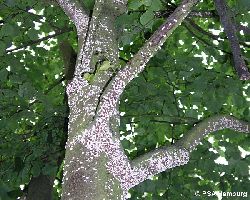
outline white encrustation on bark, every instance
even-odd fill
[[[76,27],[78,36],[83,37],[85,37],[87,32],[89,20],[89,16],[88,15],[77,0],[57,0],[58,3],[64,11],[65,13],[71,20],[75,25]]]
[[[95,74],[95,80],[91,83],[83,78],[82,73],[92,72],[91,60],[95,52],[102,53],[109,50],[108,59],[113,65],[118,58],[118,50],[113,43],[115,36],[114,30],[109,22],[107,16],[114,12],[114,16],[109,16],[113,20],[123,9],[127,2],[126,0],[97,0],[94,9],[92,17],[90,21],[82,8],[78,7],[77,0],[57,0],[66,13],[75,24],[78,31],[80,49],[74,79],[67,85],[67,91],[70,110],[69,123],[69,136],[66,147],[66,156],[64,169],[63,190],[63,194],[62,199],[76,199],[83,198],[87,200],[106,199],[125,199],[129,189],[149,178],[154,175],[171,168],[186,164],[189,159],[189,153],[207,133],[226,128],[231,128],[235,130],[244,132],[249,131],[247,126],[241,126],[239,121],[234,121],[230,118],[222,118],[215,121],[208,121],[207,128],[200,130],[198,129],[194,135],[190,134],[192,137],[187,138],[187,143],[183,140],[177,144],[170,147],[162,147],[146,154],[132,161],[131,162],[125,154],[119,138],[119,134],[114,134],[112,118],[119,124],[119,110],[118,112],[119,99],[127,84],[139,74],[143,70],[150,59],[161,47],[161,46],[170,35],[186,17],[198,0],[183,0],[179,7],[170,15],[168,19],[152,36],[125,67],[121,69],[113,76],[113,73],[106,72]],[[111,13],[107,8],[112,5],[114,5]]]
[[[84,150],[78,153],[84,154],[85,161],[81,160],[79,155],[73,156],[65,165],[64,176],[64,182],[70,180],[77,183],[77,180],[71,178],[69,169],[74,169],[74,173],[79,179],[90,183],[96,179],[98,180],[98,170],[94,167],[91,169],[93,173],[89,176],[83,175],[84,171],[89,169],[95,162],[97,165],[96,159],[104,154],[107,159],[106,168],[111,175],[119,182],[123,193],[119,198],[125,199],[127,191],[132,187],[152,176],[167,169],[188,163],[188,152],[184,148],[174,147],[167,149],[155,151],[149,156],[139,162],[132,165],[125,154],[120,142],[119,138],[114,137],[109,123],[110,119],[119,116],[118,109],[119,99],[127,84],[143,70],[146,64],[164,42],[167,34],[175,29],[180,22],[184,19],[188,12],[184,12],[180,15],[173,14],[172,18],[178,18],[173,22],[167,23],[161,30],[155,37],[160,37],[158,44],[149,41],[138,54],[137,59],[129,63],[124,69],[120,70],[110,83],[98,104],[98,96],[103,88],[98,85],[92,85],[81,77],[82,73],[90,71],[91,69],[90,63],[93,52],[98,51],[98,47],[103,48],[101,45],[106,46],[105,41],[109,38],[106,34],[106,39],[101,38],[96,36],[97,25],[105,30],[105,23],[97,24],[102,20],[97,18],[100,13],[97,6],[91,21],[88,35],[81,47],[78,58],[81,59],[76,68],[75,76],[67,87],[67,93],[69,97],[70,114],[69,131],[69,137],[66,148],[69,155],[73,152],[74,155],[75,147],[82,146]],[[59,1],[66,12],[75,23],[77,27],[87,27],[86,24],[80,25],[81,21],[77,19],[75,14],[76,9],[69,0],[65,1]],[[105,188],[108,188],[112,194],[112,178],[105,183]],[[64,193],[65,198],[67,196],[72,197],[72,192]],[[117,4],[125,4],[127,1],[116,1]],[[90,191],[84,198],[91,198]],[[112,31],[108,26],[107,31]],[[104,2],[101,0],[96,4]],[[117,53],[112,56],[119,56]]]

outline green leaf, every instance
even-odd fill
[[[163,7],[163,6],[160,0],[153,0],[153,4],[152,2],[150,9],[153,11],[158,11],[162,9]]]
[[[7,4],[10,8],[11,7],[15,6],[16,2],[15,4],[15,0],[5,0],[6,6]]]
[[[31,172],[34,177],[36,177],[40,175],[41,169],[40,163],[36,162],[32,162],[32,165]]]
[[[0,69],[0,81],[2,81],[2,82],[6,80],[7,79],[8,71],[6,69],[2,69],[1,71]],[[1,46],[1,42],[0,41],[0,46]],[[0,54],[1,56],[1,52]],[[1,51],[1,50],[0,49],[0,51]],[[0,47],[0,48],[1,48],[1,47]]]
[[[1,41],[0,42],[0,56],[4,55],[6,47],[5,43]]]
[[[24,162],[23,164],[22,158],[19,157],[15,157],[14,161],[15,169],[14,170],[18,172],[22,170],[24,166]]]
[[[15,32],[15,28],[13,27],[14,26],[8,23],[7,23],[5,24],[4,24],[0,30],[0,36],[5,36],[12,35],[10,36],[14,35]]]
[[[30,178],[30,164],[26,164],[21,173],[20,174],[22,182],[28,182]]]
[[[152,0],[142,0],[143,5],[148,6],[150,6],[152,4]],[[154,3],[154,0],[153,1]]]
[[[44,175],[55,176],[57,171],[57,166],[53,165],[49,165],[47,164],[46,166],[42,168],[42,171]]]
[[[142,4],[142,2],[141,1],[137,1],[131,0],[128,4],[128,9],[131,10],[137,10]]]
[[[237,162],[236,167],[235,166],[237,174],[241,175],[242,176],[249,176],[249,168],[247,163],[242,161],[238,161],[240,162]]]
[[[8,186],[4,183],[1,181],[0,182],[0,200],[11,200],[11,199],[8,195],[8,193],[10,190]]]
[[[101,71],[107,71],[109,69],[114,67],[114,65],[111,65],[110,61],[105,60],[105,62],[104,60],[99,69]]]
[[[8,192],[9,197],[12,199],[17,199],[21,196],[23,195],[23,191],[19,188],[18,189],[14,189],[14,190]]]
[[[142,25],[146,25],[147,24],[154,19],[154,15],[153,11],[149,10],[146,11],[146,12],[142,14],[140,18],[140,22]]]
[[[95,2],[94,0],[87,0],[83,1],[84,6],[89,10],[93,10],[93,9]]]
[[[236,6],[237,4],[236,8],[238,8],[238,11],[241,12],[243,10],[249,11],[250,9],[250,1],[248,0],[238,0]]]
[[[34,29],[30,29],[27,33],[28,37],[32,40],[37,40],[38,39],[38,35],[39,31]]]

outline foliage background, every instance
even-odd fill
[[[65,125],[67,121],[67,106],[65,102],[65,81],[63,81],[63,64],[58,44],[67,38],[76,50],[77,39],[74,27],[59,7],[55,3],[47,2],[38,2],[34,0],[4,0],[0,6],[0,111],[0,199],[14,199],[26,192],[29,181],[33,177],[43,174],[56,177],[54,188],[54,199],[59,199],[62,175],[62,167],[59,161],[64,156],[64,148],[67,132]],[[177,29],[147,66],[146,70],[130,83],[126,89],[120,102],[121,120],[121,139],[126,152],[131,159],[162,145],[169,145],[177,140],[199,121],[215,114],[231,114],[241,119],[250,121],[250,85],[249,81],[240,81],[233,68],[232,57],[227,39],[220,41],[213,40],[210,36],[200,32],[186,21]],[[203,195],[199,197],[194,197],[195,191],[241,191],[250,193],[250,178],[249,174],[250,156],[242,154],[242,149],[250,151],[250,136],[227,130],[212,134],[192,153],[189,164],[160,174],[135,187],[131,192],[131,199],[209,199],[219,199],[214,196]],[[163,21],[167,9],[173,9],[166,1],[154,0],[130,0],[128,6],[128,12],[117,19],[121,62],[126,62],[143,44]],[[229,0],[228,3],[232,10],[236,23],[245,23],[250,21],[250,2],[246,0]],[[192,20],[204,30],[213,34],[218,30],[220,38],[225,38],[225,33],[221,31],[220,23],[218,17],[212,18],[192,18]],[[249,66],[249,35],[239,34],[239,38],[242,43],[242,53]],[[196,10],[215,11],[213,1],[205,0],[196,6]],[[229,164],[219,164],[214,161],[222,156]],[[86,7],[91,10],[94,1],[84,1]],[[19,185],[24,185],[24,190],[20,189]],[[171,1],[177,4],[181,1]]]

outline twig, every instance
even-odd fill
[[[68,32],[72,31],[74,29],[70,28],[65,28],[67,29],[61,30],[59,31],[54,34],[46,36],[42,38],[32,41],[30,41],[20,46],[13,49],[7,50],[6,49],[6,53],[10,53],[17,50],[28,47],[29,46],[36,44],[49,39],[65,33]]]
[[[190,19],[194,17],[201,18],[219,18],[219,15],[216,14],[214,10],[210,10],[212,11],[191,11],[189,14],[187,19]],[[241,30],[246,34],[250,35],[250,28],[246,26],[244,26],[240,24],[235,23],[235,27],[237,31],[241,31]],[[161,11],[156,13],[156,17],[162,17],[166,18],[174,11],[169,9],[167,10]]]
[[[222,51],[222,52],[227,54],[232,55],[232,53],[226,51],[222,49],[221,49],[218,47],[208,42],[203,38],[199,36],[190,29],[186,23],[183,24],[184,26],[191,34],[192,35],[197,38],[197,39],[203,43],[207,46],[210,47],[210,46],[214,46],[215,49]]]
[[[47,95],[49,92],[63,81],[65,80],[65,77],[64,76],[57,81],[51,84],[48,88],[44,93],[44,95]],[[27,108],[21,109],[20,109],[9,115],[9,117],[11,117],[16,114],[24,111],[25,110],[29,109],[31,106],[40,101],[37,99],[35,100],[31,103],[29,104]]]
[[[48,88],[44,93],[46,95],[55,87],[61,83],[65,80],[65,76],[62,77],[57,81],[51,84]]]
[[[185,19],[188,21],[190,25],[201,33],[209,37],[214,40],[221,41],[220,38],[226,40],[224,39],[228,39],[225,37],[221,37],[213,34],[205,30],[198,25],[192,20],[189,18]],[[250,45],[249,45],[242,41],[239,41],[240,44],[246,47],[250,47]],[[247,28],[246,26],[245,28]]]
[[[186,22],[187,20],[190,25],[201,33],[213,39],[214,40],[219,40],[220,38],[220,36],[215,35],[207,31],[206,31],[196,24],[194,21],[189,18],[188,19],[187,17]]]

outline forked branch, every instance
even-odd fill
[[[21,49],[25,49],[27,47],[41,42],[47,40],[51,38],[53,38],[59,35],[69,32],[73,30],[72,28],[64,28],[66,29],[59,30],[54,33],[54,34],[46,36],[36,40],[30,41],[26,43],[24,43],[24,44],[12,49],[6,50],[6,53],[11,53]]]
[[[183,0],[181,4],[176,9],[168,18],[165,23],[161,26],[159,28],[150,38],[132,59],[128,63],[124,68],[120,70],[111,82],[107,91],[102,100],[100,104],[100,108],[98,115],[102,116],[106,116],[107,112],[111,115],[115,112],[116,106],[119,100],[119,98],[125,88],[127,84],[141,72],[152,56],[154,56],[161,47],[166,40],[171,34],[181,23],[187,16],[190,12],[192,8],[199,0]]]

